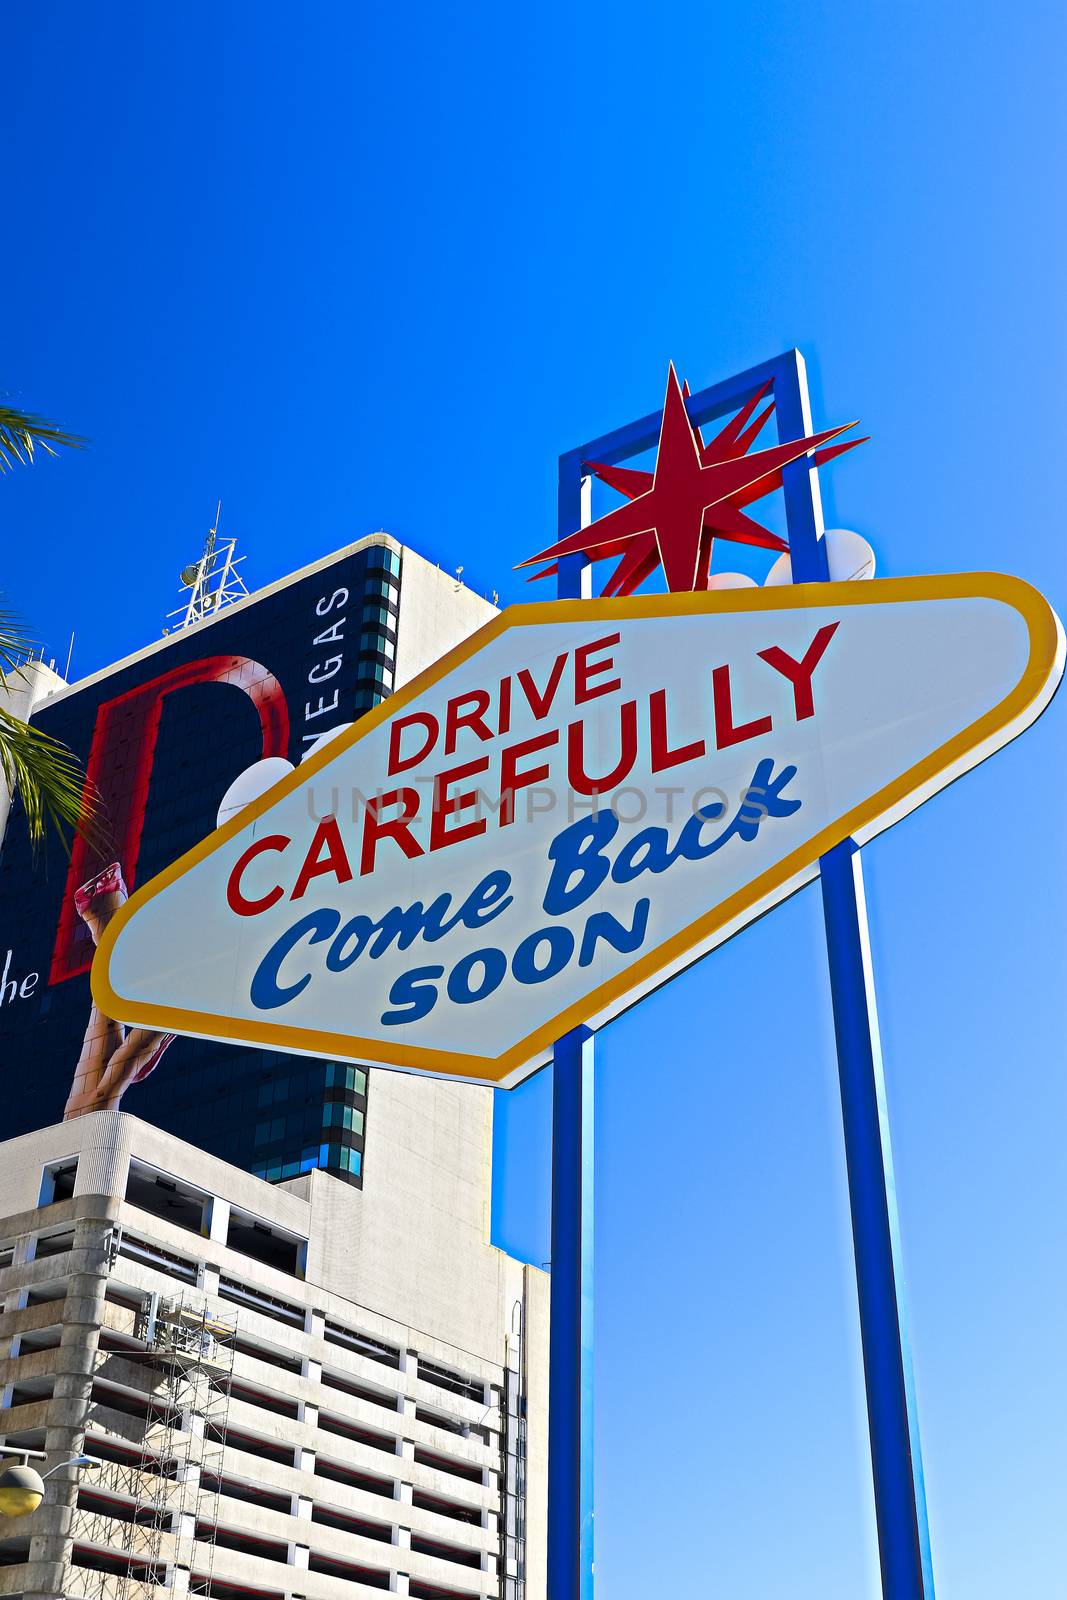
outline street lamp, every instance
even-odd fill
[[[82,1454],[56,1464],[43,1476],[29,1464],[30,1458],[47,1460],[46,1452],[4,1446],[9,1454],[23,1457],[21,1463],[5,1468],[0,1474],[0,1517],[19,1517],[36,1511],[44,1497],[44,1480],[63,1467],[74,1465],[99,1464],[94,1457]]]
[[[17,1517],[36,1511],[43,1498],[44,1484],[41,1475],[26,1463],[6,1468],[0,1475],[0,1516]]]

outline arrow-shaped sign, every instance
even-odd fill
[[[367,716],[136,893],[106,928],[93,969],[93,997],[105,1015],[154,1028],[514,1086],[549,1057],[552,1041],[580,1022],[597,1027],[815,876],[819,857],[843,838],[869,839],[1027,727],[1049,702],[1063,669],[1063,631],[1045,599],[1017,578],[969,575],[515,606]]]

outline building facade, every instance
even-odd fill
[[[215,1600],[364,1600],[385,1590],[417,1600],[545,1600],[548,1279],[489,1244],[492,1093],[464,1085],[378,1072],[362,1190],[315,1170],[273,1185],[120,1111],[101,1111],[15,1138],[0,1146],[0,1435],[8,1445],[48,1451],[48,1468],[85,1451],[95,1465],[58,1468],[37,1513],[0,1522],[0,1596],[80,1596],[88,1600],[156,1600],[193,1593]]]
[[[33,680],[11,680],[21,700],[10,708],[74,750],[101,800],[106,839],[97,849],[79,837],[68,866],[56,849],[34,852],[15,797],[0,853],[0,1064],[5,1076],[5,1133],[21,1133],[61,1119],[116,1105],[272,1182],[320,1168],[357,1187],[364,1173],[368,1077],[359,1067],[187,1038],[163,1041],[155,1058],[106,1095],[101,1087],[116,1035],[92,1008],[88,977],[94,946],[93,908],[79,910],[79,889],[116,861],[116,888],[98,897],[97,907],[145,882],[216,828],[219,818],[299,761],[323,736],[354,720],[494,616],[494,606],[385,534],[375,533],[69,687],[37,663]],[[334,798],[325,790],[314,802],[329,810]]]

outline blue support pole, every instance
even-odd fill
[[[853,840],[846,840],[820,860],[820,872],[836,1039],[882,1581],[883,1600],[934,1600],[933,1578],[887,1110],[860,855]],[[783,473],[793,582],[825,581],[828,575],[816,468],[800,461]],[[774,389],[780,438],[798,437],[812,430],[803,357],[795,350],[784,361]]]
[[[859,849],[847,839],[821,860],[821,881],[834,1017],[856,1271],[883,1593],[887,1600],[935,1600],[922,1463],[910,1349],[888,1119]]]
[[[593,1086],[593,1040],[582,1027],[555,1043],[553,1068],[548,1555],[548,1600],[592,1600],[593,1592]]]
[[[821,859],[820,870],[837,1050],[882,1580],[883,1600],[935,1600],[884,1083],[859,850],[850,839]],[[548,1600],[592,1600],[592,1129],[593,1081],[592,1039],[579,1029],[556,1044],[553,1069],[552,1264],[549,1461]],[[800,352],[794,350],[692,396],[686,407],[694,423],[705,424],[740,404],[768,379],[772,381],[780,439],[795,438],[812,432],[805,368]],[[793,582],[819,582],[828,578],[817,470],[808,460],[786,467],[783,478]],[[560,457],[559,537],[582,525],[582,462],[620,462],[656,444],[661,415],[657,411]],[[585,592],[580,556],[560,562],[558,596],[573,599]]]
[[[593,1210],[594,1188],[593,1133],[593,1039],[587,1028],[578,1028],[555,1043],[553,1069],[548,1515],[548,1600],[593,1600]],[[559,537],[587,521],[587,484],[584,488],[579,451],[560,459],[559,492]],[[562,560],[557,585],[559,598],[576,598],[588,592],[588,566],[579,556]]]

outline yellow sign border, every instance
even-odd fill
[[[1007,742],[1062,668],[1063,633],[1054,611],[1038,591],[1024,581],[1000,573],[973,573],[610,599],[538,602],[513,605],[370,712],[233,818],[135,892],[114,916],[101,939],[90,975],[93,999],[103,1014],[133,1025],[320,1056],[353,1060],[501,1085],[523,1067],[544,1057],[555,1040],[636,990],[651,987],[690,950],[707,943],[732,923],[742,926],[746,914],[804,875],[834,844],[868,830],[955,768],[983,746]],[[482,1057],[166,1007],[125,1000],[110,985],[110,957],[118,938],[142,907],[293,790],[306,784],[339,756],[505,632],[542,623],[611,621],[635,618],[842,607],[950,599],[989,599],[1009,606],[1022,616],[1028,628],[1029,658],[1019,682],[994,708],[855,808],[821,830],[776,865],[581,1000],[553,1016],[498,1058]]]

